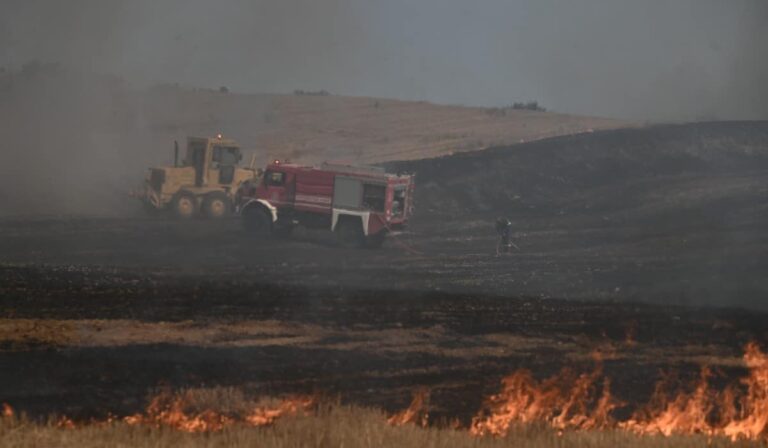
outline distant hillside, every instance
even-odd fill
[[[428,160],[393,163],[393,168],[417,172],[416,213],[411,228],[414,233],[452,240],[452,247],[438,249],[456,254],[474,253],[480,248],[494,246],[493,222],[498,215],[512,219],[516,243],[522,248],[512,263],[503,263],[505,271],[484,270],[470,263],[476,284],[503,285],[508,295],[545,294],[555,297],[607,297],[704,305],[768,307],[768,251],[768,121],[718,122],[651,126],[639,129],[622,129],[548,139],[512,147],[503,147]],[[527,276],[533,289],[519,282]]]
[[[149,121],[157,130],[179,135],[187,133],[213,133],[220,130],[269,156],[288,157],[296,161],[318,162],[330,159],[341,159],[364,163],[432,157],[557,136],[626,126],[630,123],[617,120],[534,111],[439,105],[429,103],[357,97],[306,95],[248,95],[166,88],[152,92],[145,102]]]
[[[0,134],[6,147],[0,153],[0,213],[122,213],[126,208],[126,191],[139,185],[148,167],[171,163],[173,140],[183,142],[187,135],[214,135],[220,132],[241,142],[244,148],[255,150],[258,166],[273,158],[288,158],[298,162],[316,163],[332,159],[367,163],[438,156],[553,136],[628,125],[622,121],[532,111],[498,110],[368,98],[309,95],[238,94],[206,89],[186,89],[168,85],[139,91],[117,77],[83,75],[67,71],[54,64],[31,66],[19,73],[0,72]]]
[[[463,216],[473,219],[479,213],[542,216],[550,220],[577,217],[590,218],[590,225],[605,224],[609,219],[636,222],[650,213],[664,213],[677,219],[682,211],[694,210],[697,214],[690,221],[701,226],[702,213],[710,212],[718,219],[732,218],[722,214],[721,207],[758,209],[768,211],[766,175],[768,171],[768,121],[710,122],[651,126],[643,128],[610,130],[575,136],[565,136],[509,147],[499,147],[480,152],[460,154],[436,159],[390,163],[393,169],[417,172],[419,177],[418,203],[436,208],[432,216]]]

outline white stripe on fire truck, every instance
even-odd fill
[[[296,194],[295,201],[300,202],[305,202],[329,205],[331,204],[331,198],[327,196],[318,196],[312,195]]]
[[[327,210],[331,207],[328,205],[323,205],[307,203],[303,203],[296,202],[298,203],[293,204],[298,207],[311,208],[323,210]]]

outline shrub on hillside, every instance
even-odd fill
[[[511,105],[503,107],[496,107],[487,109],[485,112],[492,116],[506,116],[510,110],[522,110],[540,112],[546,112],[547,109],[539,105],[538,101],[531,101],[527,102],[515,102]]]
[[[324,90],[314,91],[307,91],[300,89],[296,89],[293,93],[298,96],[329,96],[330,94],[329,92],[323,89]]]

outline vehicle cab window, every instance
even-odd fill
[[[385,207],[386,189],[385,185],[368,184],[364,184],[363,189],[363,207],[373,211],[383,212]]]
[[[220,166],[232,166],[236,165],[241,160],[241,156],[239,148],[233,147],[216,146],[213,148],[212,161]]]
[[[285,183],[285,173],[277,171],[267,170],[264,176],[265,185],[270,186],[283,186]]]
[[[396,186],[393,193],[392,210],[392,216],[396,218],[402,216],[404,212],[405,201],[406,193],[406,186]]]

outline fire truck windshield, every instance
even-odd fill
[[[268,170],[265,174],[264,179],[265,185],[270,186],[282,186],[285,181],[285,173],[281,172],[274,171]]]
[[[394,188],[394,192],[392,206],[392,217],[401,217],[404,212],[405,199],[406,193],[406,186],[399,186]]]
[[[385,205],[385,198],[386,188],[384,185],[364,184],[363,193],[363,206],[373,211],[383,212]]]

